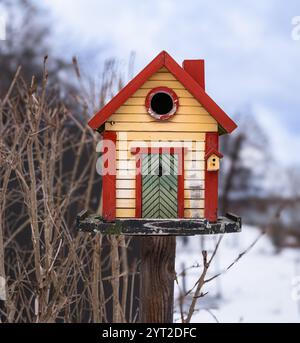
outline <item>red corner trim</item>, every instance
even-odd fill
[[[136,204],[135,217],[137,218],[141,218],[142,216],[142,177],[141,158],[141,154],[138,153],[136,156]]]
[[[157,87],[153,89],[147,94],[145,101],[145,106],[149,114],[156,119],[161,120],[167,120],[177,112],[179,105],[179,100],[177,94],[171,89],[167,87]],[[154,95],[158,93],[161,92],[168,94],[172,99],[173,101],[173,107],[169,113],[162,115],[160,115],[154,112],[151,107],[151,101]]]
[[[173,148],[175,147],[170,148],[166,147],[160,148],[143,147],[139,148],[132,148],[131,152],[136,155],[136,205],[135,218],[142,218],[142,176],[141,169],[142,171],[141,158],[141,154],[157,153],[161,154],[163,153],[178,154],[178,196],[177,200],[178,206],[178,218],[184,218],[184,154],[187,150],[187,148]]]
[[[184,169],[184,155],[185,149],[181,147],[181,151],[179,155],[178,156],[178,193],[177,197],[178,207],[178,218],[184,218]]]
[[[205,204],[204,215],[207,220],[211,222],[217,222],[218,200],[218,171],[207,171],[207,166],[205,161]],[[218,140],[219,138],[218,133],[212,132],[214,133],[206,133],[205,148],[205,157],[212,151],[218,151]]]
[[[109,172],[105,173],[102,177],[102,182],[103,210],[103,216],[104,220],[109,221],[114,221],[116,218],[116,132],[106,131],[103,134],[103,153],[107,155],[108,159],[104,157],[102,161],[103,165],[103,170],[108,170]]]
[[[229,133],[233,131],[237,126],[231,118],[213,101],[197,81],[193,78],[180,66],[177,63],[167,52],[163,51],[158,55],[133,79],[105,106],[93,116],[93,118],[88,123],[91,128],[96,129],[100,127],[126,100],[148,80],[151,75],[152,75],[163,66],[167,68],[184,86],[203,106],[216,120],[225,131]]]

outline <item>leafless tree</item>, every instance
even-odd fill
[[[43,76],[40,82],[33,76],[28,85],[18,67],[12,83],[0,101],[0,316],[2,322],[98,322],[135,320],[133,301],[135,296],[136,278],[136,267],[128,263],[129,241],[119,237],[103,237],[99,234],[88,235],[78,233],[75,227],[76,214],[83,208],[95,211],[99,208],[101,189],[101,180],[95,169],[97,156],[95,149],[100,133],[94,133],[86,124],[88,117],[88,104],[82,93],[74,98],[77,102],[75,108],[81,109],[78,115],[57,98],[57,94],[48,84],[48,73],[45,62],[43,70]],[[114,83],[119,80],[114,78],[111,82],[105,83],[98,93],[103,96],[118,86]],[[107,69],[107,75],[114,75],[115,71]]]
[[[68,74],[69,78],[65,77],[67,72],[71,69],[72,63],[60,55],[55,54],[51,42],[51,30],[53,24],[45,10],[35,2],[31,0],[2,0],[0,9],[6,13],[6,40],[1,41],[0,48],[0,72],[1,76],[0,91],[0,96],[3,96],[5,92],[10,85],[18,66],[22,65],[21,75],[26,82],[30,82],[32,75],[35,75],[35,79],[39,82],[43,79],[43,69],[40,62],[46,54],[49,56],[48,66],[49,74],[48,83],[60,90],[60,96],[64,96],[66,92],[74,88],[73,78],[69,83],[70,73]]]
[[[257,122],[253,114],[239,114],[236,119],[239,123],[239,127],[235,133],[221,137],[221,150],[224,156],[220,178],[220,213],[224,214],[231,210],[230,205],[230,201],[235,197],[248,197],[254,194],[258,194],[260,186],[257,181],[262,179],[264,168],[270,157],[268,147],[268,140],[261,127]]]

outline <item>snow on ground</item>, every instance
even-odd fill
[[[285,249],[282,253],[276,254],[271,242],[265,234],[249,252],[245,255],[227,272],[204,286],[203,292],[209,293],[199,299],[196,307],[197,311],[193,317],[192,322],[300,322],[300,250],[294,249]],[[184,268],[200,265],[199,267],[191,268],[186,271],[186,290],[192,289],[202,270],[202,248],[206,249],[210,256],[219,236],[205,236],[204,241],[202,236],[189,237],[188,244],[184,246],[182,238],[177,240],[176,270],[179,275]],[[251,244],[260,234],[258,229],[248,226],[244,226],[241,233],[233,234],[228,234],[224,236],[215,259],[212,263],[209,276],[215,275],[218,271],[222,271],[233,262],[238,255],[251,245]],[[183,280],[179,277],[179,287],[175,285],[175,300],[179,294],[179,288],[183,289]],[[174,317],[176,322],[181,322],[179,308],[177,303]],[[188,296],[185,305],[185,311],[192,297]]]

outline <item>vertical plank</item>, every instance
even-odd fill
[[[178,218],[184,218],[184,209],[185,205],[184,204],[184,177],[185,179],[184,173],[185,175],[184,157],[185,149],[183,148],[181,148],[181,152],[178,156],[178,193],[177,197],[178,211]]]
[[[142,214],[142,184],[141,165],[141,155],[139,154],[137,155],[136,166],[137,170],[136,171],[136,195],[135,193],[136,201],[136,206],[135,217],[137,218],[141,218]]]
[[[141,258],[140,281],[140,322],[145,323],[173,323],[174,291],[175,267],[176,236],[167,237],[161,236],[153,236],[151,237],[141,237]]]
[[[140,322],[151,323],[173,323],[175,264],[176,236],[171,236],[167,237],[159,236],[153,236],[151,237],[141,237],[141,258],[140,281]],[[157,154],[157,156],[153,155],[149,158],[146,154],[142,168],[144,172],[156,170],[161,165],[162,171],[171,168],[168,175],[164,176],[154,175],[143,175],[146,185],[151,188],[151,197],[147,197],[149,188],[146,189],[146,196],[149,202],[146,212],[143,209],[143,216],[149,217],[177,217],[176,199],[177,187],[177,178],[173,175],[177,173],[177,160],[174,155],[166,154]],[[176,183],[176,189],[173,203],[167,201],[163,202],[164,191],[169,193],[168,197],[172,197],[171,190]],[[158,196],[158,203],[158,215],[155,205]],[[149,212],[149,205],[151,209],[154,205],[154,210]],[[154,184],[156,180],[158,183],[158,188]],[[155,186],[154,195],[152,191],[153,186]],[[149,183],[152,179],[148,178],[154,178],[153,182]],[[175,210],[171,206],[175,204]],[[175,178],[175,181],[170,179]]]
[[[207,171],[207,161],[205,161],[205,208],[204,215],[207,220],[211,222],[217,222],[218,212],[218,171]],[[219,137],[217,133],[206,133],[205,150],[205,155],[212,149],[218,150]]]
[[[103,164],[102,169],[103,173],[102,180],[102,187],[103,207],[102,211],[104,219],[108,221],[114,221],[116,217],[116,132],[110,132],[106,131],[103,135],[103,153],[102,160]]]

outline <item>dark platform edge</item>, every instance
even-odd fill
[[[96,214],[91,214],[84,210],[77,215],[76,224],[79,231],[94,233],[99,232],[103,234],[116,235],[135,235],[139,236],[148,235],[167,235],[186,236],[199,235],[214,234],[235,233],[241,231],[242,223],[241,218],[231,213],[227,213],[226,216],[218,218],[217,222],[213,223],[210,222],[205,219],[150,219],[138,218],[118,219],[114,222],[107,222],[100,216]]]

